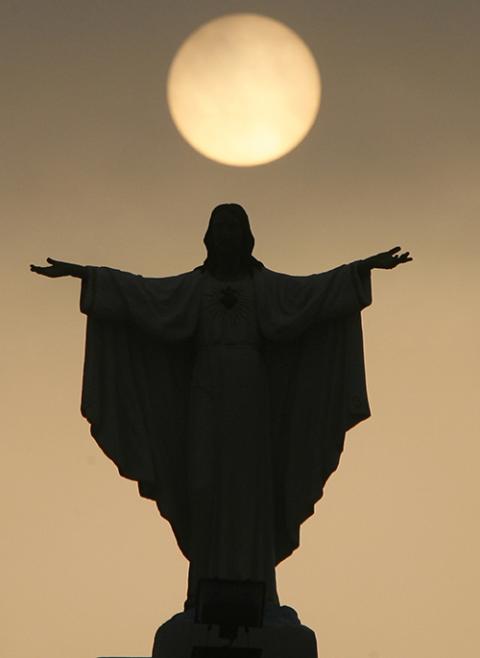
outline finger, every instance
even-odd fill
[[[53,259],[49,257],[46,258],[47,262],[52,263],[58,262]]]
[[[389,250],[387,253],[392,254],[393,254],[399,251],[401,249],[400,245]]]

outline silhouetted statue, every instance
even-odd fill
[[[328,477],[338,466],[346,431],[370,415],[365,379],[361,311],[371,303],[371,268],[389,269],[413,259],[407,254],[395,255],[401,247],[318,274],[294,276],[270,270],[252,256],[254,240],[244,208],[236,204],[222,204],[213,210],[204,240],[208,256],[202,265],[182,274],[160,278],[148,278],[107,267],[81,266],[48,258],[49,267],[30,266],[33,271],[52,277],[71,275],[82,278],[80,308],[88,316],[81,409],[99,446],[116,464],[122,476],[138,481],[140,496],[155,500],[161,515],[170,522],[181,552],[190,561],[188,591],[185,610],[193,606],[199,577],[265,580],[268,603],[278,604],[274,567],[298,548],[300,524],[312,514]]]

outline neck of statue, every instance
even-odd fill
[[[227,259],[219,259],[215,264],[211,271],[212,275],[216,278],[222,280],[228,280],[239,279],[247,275],[248,271],[248,267],[247,267],[241,263],[239,258],[229,258]]]

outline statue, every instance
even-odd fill
[[[390,269],[413,259],[397,248],[317,274],[296,276],[271,271],[252,255],[254,240],[246,211],[238,204],[222,204],[213,209],[204,241],[208,256],[201,266],[176,276],[149,278],[106,267],[83,266],[47,258],[49,267],[30,266],[32,271],[50,277],[73,276],[81,279],[80,309],[87,317],[81,412],[90,424],[91,434],[122,475],[138,482],[140,495],[155,501],[161,515],[170,523],[180,550],[189,562],[188,591],[183,610],[193,609],[200,578],[265,581],[267,605],[279,607],[274,568],[299,546],[299,525],[312,514],[328,478],[338,465],[347,430],[370,416],[365,379],[361,311],[371,303],[371,269]]]

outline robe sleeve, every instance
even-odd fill
[[[370,416],[365,374],[361,311],[372,302],[370,272],[360,276],[355,262],[324,273],[301,277],[294,277],[269,271],[261,278],[259,307],[260,323],[266,339],[265,356],[271,400],[271,435],[275,490],[276,564],[282,561],[298,547],[300,526],[314,511],[314,505],[322,497],[325,483],[338,466],[347,431]]]
[[[195,289],[190,272],[174,276],[159,278],[149,278],[107,267],[86,266],[86,275],[82,280],[80,303],[80,311],[99,320],[125,324],[136,328],[161,340],[176,342],[183,340],[192,334],[194,328],[195,316],[188,310],[195,305]]]
[[[161,514],[171,523],[182,553],[188,554],[188,532],[187,509],[182,468],[185,462],[189,386],[193,361],[192,339],[198,314],[196,306],[199,296],[195,294],[197,278],[194,272],[171,277],[152,279],[109,268],[88,266],[81,290],[80,309],[87,317],[81,404],[81,412],[90,424],[91,434],[105,454],[114,462],[122,476],[137,481],[142,496],[156,500]]]
[[[262,295],[262,307],[259,311],[263,333],[272,341],[289,341],[297,338],[313,325],[323,325],[325,321],[350,315],[360,311],[372,302],[371,281],[370,271],[362,276],[357,267],[359,260],[326,272],[304,276],[293,276],[268,270],[259,282]]]

